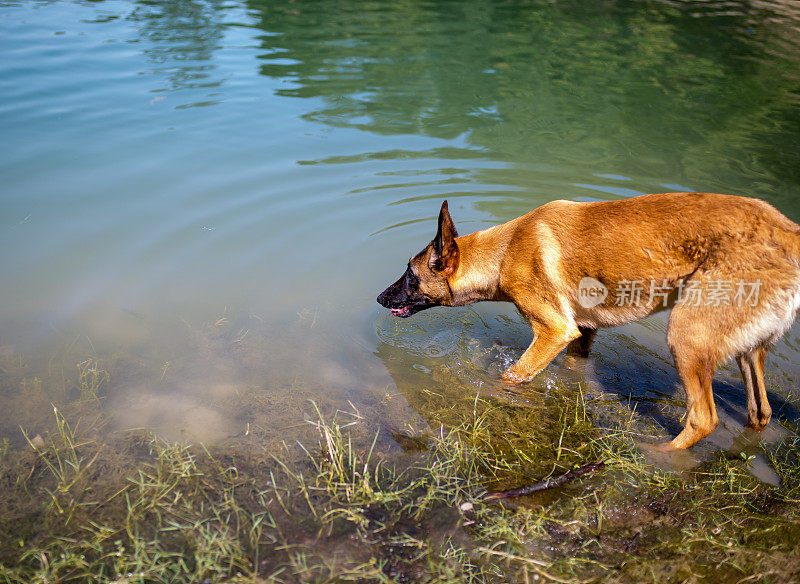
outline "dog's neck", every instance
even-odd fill
[[[448,278],[453,300],[453,306],[460,306],[479,301],[499,299],[499,292],[500,268],[506,245],[502,225],[456,238],[459,250],[459,264],[452,276]]]

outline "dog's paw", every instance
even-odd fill
[[[649,462],[661,468],[669,469],[677,472],[690,470],[695,468],[699,465],[701,461],[691,450],[675,448],[671,442],[664,442],[660,443],[636,443]]]
[[[516,383],[521,383],[529,380],[535,376],[518,370],[517,370],[512,367],[504,372],[501,376],[502,380],[507,382]]]
[[[760,432],[767,428],[769,424],[771,417],[764,415],[759,415],[755,416],[749,416],[748,418],[747,427],[756,432]]]
[[[646,452],[659,453],[667,453],[674,452],[678,450],[673,444],[671,440],[666,442],[654,443],[637,443],[640,449]]]

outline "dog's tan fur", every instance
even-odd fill
[[[747,393],[748,425],[757,430],[763,429],[772,417],[762,376],[766,348],[780,338],[792,324],[800,306],[800,227],[761,200],[718,194],[674,193],[647,195],[619,201],[589,202],[554,201],[501,225],[458,238],[445,201],[440,212],[438,237],[410,262],[409,269],[418,280],[420,293],[432,304],[458,306],[482,300],[512,301],[534,329],[534,340],[517,362],[503,374],[503,379],[517,383],[532,378],[565,348],[572,354],[587,356],[596,329],[631,322],[662,308],[662,298],[650,297],[649,282],[672,289],[667,341],[686,392],[688,410],[684,430],[664,448],[684,449],[710,434],[718,423],[710,382],[720,361],[735,356],[741,369]],[[757,303],[704,304],[674,303],[680,287],[689,285],[712,286],[717,282],[760,282]],[[603,303],[586,309],[578,302],[579,282],[587,276],[605,284],[610,293]],[[644,281],[639,303],[617,306],[617,286],[623,281]]]

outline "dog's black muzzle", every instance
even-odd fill
[[[390,310],[393,315],[402,318],[406,318],[418,312],[435,305],[424,296],[418,293],[413,293],[409,294],[406,275],[404,274],[399,280],[391,285],[377,297],[377,302],[381,305]]]

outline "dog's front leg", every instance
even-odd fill
[[[577,327],[572,323],[560,319],[545,323],[537,323],[534,327],[535,336],[532,343],[515,364],[503,373],[502,378],[507,381],[516,382],[521,382],[531,379],[542,370],[572,341],[582,335]]]

